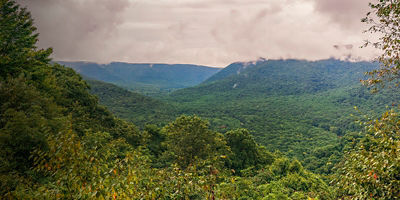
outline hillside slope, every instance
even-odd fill
[[[312,62],[304,60],[270,60],[259,61],[255,63],[235,63],[230,65],[211,77],[198,87],[178,91],[172,95],[178,97],[180,93],[185,92],[189,90],[200,95],[208,93],[211,91],[219,93],[224,92],[232,92],[241,96],[246,95],[295,95],[307,93],[315,93],[348,86],[359,85],[359,80],[364,78],[364,72],[368,71],[377,67],[376,64],[364,62],[353,63],[330,59]]]
[[[90,93],[97,96],[99,99],[99,103],[107,107],[108,109],[119,117],[126,119],[143,128],[147,124],[151,124],[164,125],[168,122],[174,120],[177,116],[172,113],[176,113],[176,108],[170,104],[142,95],[138,93],[132,92],[112,84],[94,80],[85,80],[90,86]]]

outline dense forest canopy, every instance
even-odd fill
[[[306,168],[317,173],[330,174],[342,155],[342,150],[351,137],[361,130],[361,126],[355,121],[365,114],[376,116],[385,110],[386,106],[394,107],[400,99],[396,88],[388,88],[377,94],[372,94],[368,89],[360,84],[359,80],[367,77],[363,74],[369,70],[376,69],[379,64],[368,62],[353,62],[331,59],[318,61],[294,60],[260,60],[256,62],[248,63],[235,63],[225,68],[200,85],[176,91],[157,99],[144,98],[139,94],[122,89],[113,85],[89,80],[91,87],[91,92],[99,97],[100,103],[107,106],[115,115],[132,122],[141,128],[150,123],[162,126],[182,114],[195,114],[210,121],[210,129],[225,133],[232,129],[245,128],[254,136],[256,141],[266,147],[271,152],[278,150],[288,156],[298,158]]]
[[[353,70],[340,61],[320,61],[338,74],[332,81],[323,78],[325,71],[315,65],[312,75],[307,77],[305,61],[287,60],[281,62],[264,60],[247,69],[242,69],[240,64],[222,71],[202,85],[174,92],[160,101],[124,90],[113,85],[91,80],[87,82],[73,70],[50,60],[52,49],[41,49],[37,48],[38,34],[28,11],[11,0],[0,0],[0,195],[2,199],[396,199],[400,197],[400,160],[399,115],[396,109],[385,111],[381,117],[359,118],[359,126],[354,128],[350,119],[342,118],[353,101],[362,103],[360,107],[381,112],[372,105],[386,105],[386,101],[397,97],[395,88],[381,91],[377,99],[359,87],[340,87],[353,81],[341,76],[342,70]],[[370,4],[373,14],[382,19],[372,31],[386,31],[385,27],[397,23],[400,2],[382,1]],[[383,38],[377,47],[393,44],[383,58],[396,60],[396,41]],[[139,128],[130,122],[118,118],[99,103],[99,99],[114,112],[125,118],[138,118]],[[332,101],[350,101],[337,111],[342,115],[333,115]],[[293,103],[294,107],[285,108],[276,104],[268,105],[273,102]],[[268,108],[257,116],[253,114],[259,110],[246,108],[260,106]],[[374,73],[396,77],[396,70]],[[278,66],[299,72],[281,73]],[[306,110],[296,110],[296,105],[308,105]],[[382,71],[394,65],[383,62]],[[382,83],[385,79],[374,80],[367,83]],[[220,104],[210,103],[211,100],[223,100]],[[273,131],[281,137],[265,134]],[[302,80],[302,84],[298,84],[289,80]],[[124,105],[132,108],[124,113]],[[358,64],[368,68],[368,64]],[[261,82],[263,87],[255,87]]]

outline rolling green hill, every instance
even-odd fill
[[[364,72],[368,71],[376,67],[376,65],[366,62],[352,63],[332,59],[313,62],[302,60],[279,60],[259,61],[255,63],[234,63],[225,68],[207,80],[201,86],[179,91],[172,95],[178,97],[180,93],[184,93],[189,90],[199,95],[209,94],[209,91],[216,92],[227,92],[241,94],[238,96],[253,95],[295,95],[309,93],[315,93],[337,88],[350,86],[359,85],[359,80],[364,77]]]
[[[87,62],[59,62],[59,63],[72,68],[82,75],[93,79],[115,84],[119,86],[145,94],[150,95],[154,95],[162,92],[166,92],[182,88],[194,86],[202,82],[220,70],[220,68],[216,68],[196,65],[178,64],[136,64],[117,62],[113,62],[109,64],[99,64]]]

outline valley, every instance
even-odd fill
[[[367,87],[361,85],[359,80],[365,78],[364,72],[377,68],[376,64],[365,62],[351,62],[332,59],[319,61],[291,60],[268,60],[263,59],[253,62],[233,63],[207,79],[198,85],[174,91],[155,97],[145,97],[133,92],[97,82],[88,81],[92,88],[91,92],[100,98],[100,103],[108,107],[114,114],[143,128],[147,124],[154,124],[161,127],[181,115],[196,115],[208,120],[212,129],[222,133],[239,128],[247,128],[258,142],[271,152],[278,150],[288,156],[299,159],[307,168],[319,173],[331,173],[331,169],[339,159],[345,142],[348,138],[342,138],[347,134],[351,135],[360,131],[360,126],[355,122],[363,119],[363,115],[367,114],[373,116],[400,99],[396,92],[386,90],[379,94],[372,94]]]

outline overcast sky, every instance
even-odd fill
[[[100,63],[107,63],[112,61],[158,63],[188,63],[223,67],[233,62],[254,60],[261,56],[268,59],[285,58],[295,58],[312,60],[325,59],[330,57],[341,58],[351,55],[353,59],[370,59],[377,55],[373,48],[359,49],[365,39],[371,39],[369,33],[362,33],[366,26],[359,21],[368,11],[368,0],[363,0],[17,0],[30,10],[40,33],[39,48],[54,47],[54,60],[77,61],[92,61]]]

